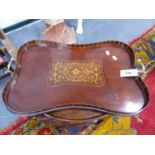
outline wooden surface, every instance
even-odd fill
[[[36,115],[37,114],[73,108],[74,109],[86,109],[101,113],[101,112],[106,113],[122,115],[134,115],[144,109],[148,101],[148,93],[142,81],[138,78],[120,78],[120,70],[132,68],[134,61],[133,53],[130,47],[121,42],[114,41],[95,43],[94,44],[80,45],[72,44],[74,45],[65,45],[48,41],[32,41],[25,44],[19,49],[16,73],[16,76],[12,78],[7,85],[3,94],[3,98],[8,108],[15,113]],[[50,78],[51,70],[50,65],[56,62],[80,62],[78,63],[87,62],[99,62],[102,66],[102,77],[105,81],[103,83],[94,85],[89,83],[86,84],[78,81],[73,81],[63,82],[57,85],[50,82]],[[110,53],[110,55],[106,54],[107,49]],[[118,57],[115,61],[112,56]],[[61,119],[61,113],[60,116],[53,116]],[[94,75],[93,74],[89,80],[93,79]],[[94,116],[90,116],[89,119],[93,119]],[[73,69],[68,73],[72,73]],[[84,118],[82,115],[80,119]]]
[[[135,38],[145,31],[154,24],[155,20],[84,20],[83,27],[84,31],[83,35],[80,35],[76,34],[77,43],[88,43],[107,40],[119,40],[127,43],[128,42]],[[20,29],[13,31],[9,32],[7,35],[8,37],[15,46],[16,48],[20,47],[23,43],[29,40],[35,39],[39,39],[40,37],[40,31],[41,33],[44,27],[44,21],[38,21],[40,22],[36,22],[33,24],[25,26]],[[0,103],[0,129],[2,129],[15,122],[18,117],[18,116],[8,111],[1,98]],[[65,20],[65,22],[70,26],[74,27],[75,30],[77,26],[77,20],[71,19]],[[6,82],[9,79],[5,79],[0,81],[1,89],[0,88],[1,93],[1,95]]]
[[[44,30],[41,35],[41,39],[43,40],[47,40],[51,41],[58,42],[66,44],[69,44],[76,43],[76,38],[74,28],[67,26],[64,22],[64,20],[46,20],[46,23],[45,21],[46,26]]]

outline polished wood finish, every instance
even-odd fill
[[[41,40],[46,40],[51,41],[58,42],[66,44],[69,44],[76,43],[76,37],[75,35],[74,28],[67,26],[64,22],[64,20],[46,20],[45,23],[45,28],[44,30],[41,34]]]
[[[127,116],[135,115],[143,110],[147,105],[149,98],[147,90],[140,78],[136,77],[124,78],[120,77],[120,70],[133,68],[134,60],[133,50],[127,45],[118,41],[109,41],[90,44],[79,44],[68,45],[47,41],[31,41],[26,43],[19,49],[15,74],[7,84],[3,93],[3,99],[9,110],[18,114],[37,115],[50,112],[51,116],[54,118],[59,118],[65,120],[83,120],[92,119],[103,116],[106,113]],[[66,71],[68,73],[67,80],[60,74],[63,72],[54,72],[54,68],[51,67],[52,64],[59,63],[68,63],[70,65]],[[54,83],[50,81],[51,74],[54,74],[61,82],[59,83]],[[78,64],[86,64],[84,68]],[[95,62],[95,68],[90,62]],[[83,70],[88,73],[83,76]],[[90,68],[93,68],[94,72],[90,72]],[[94,82],[98,76],[102,77],[97,78],[97,82]],[[86,110],[86,113],[83,111]]]

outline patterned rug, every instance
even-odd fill
[[[143,76],[143,79],[149,91],[150,98],[150,102],[146,109],[139,115],[134,117],[126,117],[110,116],[110,115],[104,118],[100,123],[96,124],[82,125],[84,126],[65,128],[55,128],[42,122],[38,121],[35,117],[29,118],[19,118],[19,119],[16,123],[12,125],[12,127],[7,128],[2,131],[0,131],[0,134],[27,135],[33,135],[31,134],[40,135],[49,135],[62,134],[69,135],[76,134],[76,135],[80,134],[84,134],[101,135],[101,134],[108,135],[122,135],[145,134],[155,134],[155,99],[153,98],[155,90],[155,65],[150,65],[145,75],[145,79]],[[155,59],[155,26],[154,26],[148,30],[143,34],[139,37],[129,43],[133,49],[135,54],[136,61],[135,62],[136,67],[137,67],[141,68],[142,66],[141,62],[138,62],[139,58],[141,59],[143,64],[145,65],[149,64],[149,62]]]

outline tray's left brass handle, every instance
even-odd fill
[[[10,62],[8,63],[7,68],[5,72],[5,73],[9,73],[13,76],[14,76],[14,72],[11,68],[12,63],[15,62],[14,58],[11,58]]]

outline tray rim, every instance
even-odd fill
[[[7,98],[8,93],[9,95],[9,89],[11,84],[15,79],[16,78],[12,77],[11,78],[7,83],[3,91],[2,96],[4,102],[7,108],[12,112],[19,115],[24,115],[31,116],[38,115],[50,112],[52,112],[67,108],[74,108],[85,109],[93,110],[97,112],[106,113],[114,115],[125,116],[132,116],[137,114],[144,110],[147,106],[149,101],[149,96],[148,91],[144,83],[140,77],[134,77],[135,81],[143,93],[145,103],[144,104],[143,109],[142,107],[139,111],[131,113],[126,113],[108,110],[100,107],[87,105],[89,106],[83,106],[82,103],[77,105],[71,106],[72,105],[61,106],[57,106],[50,109],[43,109],[38,111],[26,112],[21,112],[17,111],[11,107],[8,103]],[[126,48],[127,48],[127,52],[129,55],[132,69],[133,68],[135,68],[134,64],[135,58],[132,48],[128,45],[127,44],[120,41],[116,41],[112,40],[99,42],[86,44],[66,44],[60,43],[44,40],[31,40],[33,41],[29,41],[24,44],[19,48],[17,56],[17,63],[15,71],[15,76],[18,76],[20,69],[21,62],[21,58],[24,53],[26,48],[29,47],[36,45],[42,45],[46,44],[50,46],[62,46],[68,48],[75,48],[96,47],[102,45],[118,45],[119,47],[122,46]],[[53,116],[56,118],[58,117]]]

